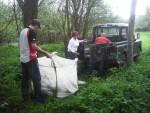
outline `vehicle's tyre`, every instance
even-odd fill
[[[106,75],[108,70],[105,65],[105,62],[103,61],[99,63],[98,68],[98,72],[100,76],[102,79],[106,79]]]
[[[123,54],[123,60],[124,64],[123,65],[127,64],[127,53],[125,51]]]
[[[138,55],[134,57],[133,60],[135,62],[139,62],[140,56],[141,55]]]
[[[133,61],[135,62],[139,62],[140,58],[140,50],[141,52],[140,48],[139,48],[136,56],[134,56]]]

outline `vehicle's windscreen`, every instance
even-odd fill
[[[96,31],[95,35],[98,36],[102,35],[100,34],[102,33],[106,33],[108,37],[114,36],[115,35],[119,35],[119,28],[115,28],[109,27],[111,28],[106,27],[108,28],[97,28]]]

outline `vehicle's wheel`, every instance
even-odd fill
[[[98,72],[100,76],[102,79],[106,79],[107,70],[108,70],[105,65],[105,61],[104,63],[103,61],[99,63],[98,68]]]
[[[140,48],[139,48],[136,56],[134,56],[133,60],[134,62],[138,62],[140,58]]]
[[[133,59],[134,62],[138,62],[140,58],[140,55],[136,55]]]
[[[125,51],[123,54],[123,60],[124,64],[127,64],[127,53]]]

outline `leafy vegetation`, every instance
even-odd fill
[[[74,3],[74,0],[36,0],[31,0],[26,2],[22,2],[25,0],[10,0],[8,3],[2,0],[0,0],[0,25],[2,26],[0,29],[0,44],[3,43],[12,43],[17,41],[18,40],[18,36],[21,30],[32,18],[36,18],[40,19],[42,25],[39,40],[45,43],[54,42],[55,42],[55,38],[57,41],[57,39],[61,41],[65,39],[65,38],[69,39],[72,31],[76,30],[80,32],[81,38],[86,38],[90,36],[91,34],[93,24],[96,24],[110,22],[117,22],[122,21],[119,17],[114,15],[110,8],[105,3],[104,5],[104,0],[76,0]],[[32,4],[37,4],[38,1],[39,1],[38,6],[39,7],[34,7],[36,6]],[[28,6],[26,7],[28,8],[21,8],[24,3],[24,7]],[[67,1],[68,3],[68,10],[66,9],[67,5]],[[26,9],[30,9],[29,12]],[[26,11],[21,12],[23,11],[21,10],[26,10]],[[38,8],[38,12],[36,9]],[[87,36],[83,36],[83,34],[85,35]],[[24,16],[27,15],[29,16]]]
[[[106,81],[100,80],[97,76],[96,78],[96,73],[93,73],[89,79],[86,85],[82,87],[76,94],[64,99],[58,99],[54,97],[49,97],[47,104],[43,105],[35,104],[31,99],[23,102],[20,96],[20,83],[19,74],[20,70],[19,55],[19,51],[18,47],[14,46],[4,46],[0,47],[0,105],[0,113],[149,113],[150,109],[150,74],[149,76],[150,70],[150,44],[149,46],[150,40],[150,33],[140,33],[143,41],[143,50],[140,62],[132,65],[131,67],[124,67],[118,70],[113,70],[108,74],[108,78]],[[63,57],[63,43],[47,45],[42,45],[43,48],[49,51],[58,51]]]
[[[145,15],[144,16],[140,16],[137,18],[136,27],[136,31],[149,31],[150,29],[150,7],[147,7],[145,10]]]

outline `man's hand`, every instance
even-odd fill
[[[45,54],[47,58],[52,58],[53,55],[49,53],[47,53]]]
[[[81,54],[77,52],[76,51],[76,55],[80,56],[79,55]]]
[[[82,40],[85,42],[87,42],[87,39]]]
[[[52,58],[53,55],[42,49],[38,46],[37,45],[36,43],[32,43],[32,47],[36,50],[46,55],[48,59],[49,58]]]

